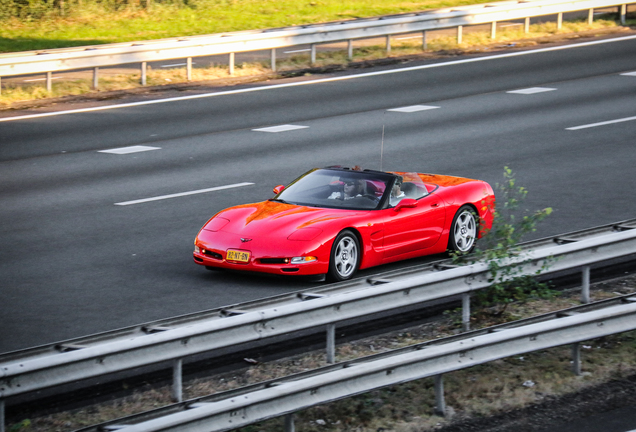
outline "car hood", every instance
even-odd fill
[[[260,203],[248,204],[234,207],[221,211],[204,226],[204,230],[214,231],[218,230],[252,238],[274,237],[279,239],[287,237],[300,230],[300,234],[295,234],[295,240],[308,240],[318,235],[331,223],[354,217],[367,213],[363,211],[307,207],[294,205],[273,201],[265,201]],[[220,224],[218,218],[222,218]]]

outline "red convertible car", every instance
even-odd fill
[[[230,269],[292,275],[311,275],[326,274],[329,281],[349,280],[357,270],[400,260],[448,251],[467,253],[474,248],[476,240],[492,226],[494,207],[494,194],[489,184],[483,181],[442,175],[352,169],[339,167],[309,170],[286,187],[281,185],[274,189],[275,197],[263,202],[236,206],[220,211],[205,224],[195,239],[194,262],[211,270]]]

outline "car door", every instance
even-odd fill
[[[385,228],[384,237],[384,255],[385,259],[431,247],[440,239],[445,220],[445,202],[434,193],[417,200],[411,199],[406,199],[394,207],[382,210],[385,214],[384,224]]]

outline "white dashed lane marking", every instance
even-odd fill
[[[132,146],[103,150],[97,151],[103,153],[118,154],[120,155],[148,151],[161,149],[159,147],[155,147],[138,145],[136,146]]]
[[[621,76],[636,76],[636,71],[632,72],[630,72],[621,74]]]
[[[416,105],[404,107],[399,108],[389,109],[386,111],[398,112],[409,113],[427,110],[437,109],[441,107],[437,106],[417,105]]]
[[[281,132],[294,130],[307,128],[310,126],[294,125],[286,124],[284,125],[274,126],[270,127],[254,129],[252,129],[253,131],[262,132],[276,133]]]
[[[222,190],[242,187],[252,185],[255,183],[244,182],[240,183],[198,190],[179,193],[135,200],[123,202],[115,203],[115,205],[122,206],[132,205],[137,204],[180,197]]]
[[[531,88],[521,89],[517,90],[509,91],[506,93],[513,94],[526,94],[524,95],[540,93],[545,92],[554,91],[557,89],[553,88],[537,87],[533,87]]]

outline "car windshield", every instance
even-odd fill
[[[316,207],[339,208],[357,210],[371,210],[380,208],[388,185],[390,186],[396,177],[388,173],[369,171],[357,171],[342,169],[317,169],[305,174],[293,182],[273,199],[292,204]]]

